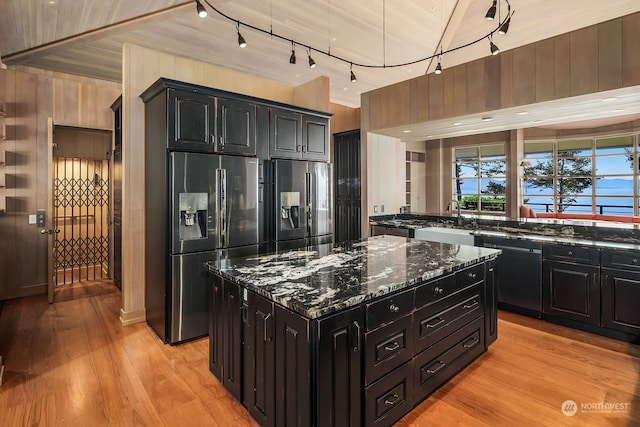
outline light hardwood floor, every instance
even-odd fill
[[[144,323],[121,328],[118,319],[120,292],[109,281],[71,286],[57,293],[57,302],[49,306],[44,295],[7,301],[0,316],[0,351],[5,361],[4,381],[0,391],[0,426],[63,425],[99,426],[255,426],[241,405],[234,401],[208,370],[208,339],[202,339],[176,346],[163,345]],[[500,311],[499,340],[481,357],[401,420],[398,426],[640,426],[640,347]],[[577,413],[571,417],[563,415],[560,405],[568,399],[577,403]],[[598,404],[618,404],[623,413],[607,413]],[[582,404],[590,405],[590,414]]]

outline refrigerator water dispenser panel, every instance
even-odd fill
[[[285,230],[288,229],[298,229],[300,226],[300,192],[281,192],[280,194],[281,220],[281,229]]]
[[[179,231],[179,236],[180,240],[193,240],[207,238],[208,193],[179,193],[179,212],[180,216]]]

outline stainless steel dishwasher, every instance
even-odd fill
[[[497,270],[497,298],[499,308],[541,318],[542,309],[542,243],[516,239],[488,236],[482,236],[482,246],[502,250],[502,254],[498,256],[496,264]]]

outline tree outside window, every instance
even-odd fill
[[[505,212],[506,196],[506,160],[504,143],[469,147],[454,148],[453,179],[453,199],[459,203],[461,210],[477,212]]]

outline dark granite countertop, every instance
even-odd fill
[[[463,245],[455,245],[423,241],[394,236],[378,236],[338,245],[327,244],[259,256],[209,262],[205,265],[210,271],[274,301],[308,318],[318,318],[384,295],[495,257],[499,254],[499,250]]]
[[[370,217],[370,225],[379,225],[411,229],[415,230],[428,227],[445,227],[466,229],[477,235],[495,236],[510,239],[528,240],[573,245],[592,246],[605,249],[618,249],[640,251],[640,228],[639,224],[619,223],[606,223],[594,221],[540,219],[521,221],[508,220],[502,217],[478,216],[462,216],[462,226],[456,226],[456,216],[428,214],[398,214]]]

